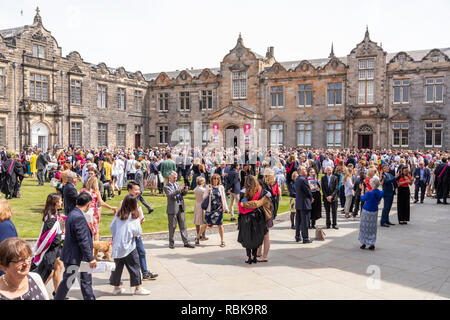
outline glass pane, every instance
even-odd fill
[[[435,130],[434,133],[435,137],[434,146],[441,146],[442,144],[442,130]]]
[[[306,131],[305,134],[305,145],[311,145],[311,131]]]
[[[303,85],[299,85],[298,88],[299,91],[303,91],[305,88],[305,86]]]
[[[442,123],[434,123],[434,127],[437,128],[442,128]]]
[[[402,146],[407,146],[408,144],[408,130],[402,130]]]
[[[374,102],[374,82],[372,81],[367,81],[367,104],[373,104]]]
[[[408,129],[409,128],[409,124],[407,123],[402,123],[401,126],[402,129]]]
[[[342,103],[342,90],[340,89],[338,90],[336,90],[336,105],[341,105]]]
[[[298,144],[300,145],[304,145],[304,133],[305,132],[301,131],[299,132],[298,133]]]
[[[368,79],[374,79],[374,70],[368,70],[367,80]]]
[[[367,62],[367,68],[369,69],[373,69],[374,67],[374,59],[369,59]]]
[[[298,130],[304,130],[305,129],[305,125],[303,124],[298,124]]]
[[[304,91],[300,91],[299,94],[299,104],[300,106],[304,106],[305,104],[305,95]]]
[[[437,83],[443,83],[443,78],[436,78],[435,81]]]
[[[334,105],[334,90],[328,90],[328,105]]]
[[[328,84],[328,89],[334,89],[334,84]]]
[[[306,91],[306,104],[307,106],[311,106],[312,104],[312,91]]]
[[[426,101],[429,102],[433,102],[433,86],[427,86],[426,89]]]
[[[272,98],[272,106],[276,106],[276,94],[271,93],[273,94],[271,94]]]
[[[364,104],[365,102],[365,83],[364,81],[360,81],[359,84],[359,90],[358,103],[360,104]]]
[[[359,79],[361,80],[365,80],[366,78],[366,71],[359,71]]]
[[[327,143],[328,145],[332,145],[334,141],[333,142],[334,135],[334,131],[328,131],[327,134]]]
[[[336,83],[335,86],[336,89],[342,89],[342,83]]]
[[[433,127],[433,123],[426,123],[425,126],[427,128],[432,128]]]
[[[334,124],[328,124],[327,127],[328,130],[334,130]]]
[[[405,86],[404,88],[403,86],[403,103],[408,103],[409,101],[409,86]]]
[[[410,81],[408,80],[403,80],[403,82],[402,82],[404,86],[409,86],[410,85]]]
[[[400,103],[400,87],[394,87],[394,103]]]
[[[426,130],[425,133],[426,133],[425,138],[425,145],[428,146],[432,146],[433,143],[432,138],[432,130]]]
[[[443,86],[441,83],[440,85],[436,85],[436,101],[443,101]]]
[[[342,124],[340,123],[336,123],[335,126],[336,131],[337,130],[341,130],[342,128]]]
[[[399,80],[395,80],[394,82],[394,86],[400,86],[401,85],[401,81]]]
[[[311,129],[311,124],[307,124],[305,127],[305,129],[310,131]]]
[[[395,129],[399,129],[400,127],[400,123],[393,123],[393,128]]]
[[[432,79],[426,79],[426,84],[434,84],[434,79],[430,78]]]
[[[394,130],[393,133],[393,145],[399,145],[400,143],[400,137],[399,132],[401,131],[397,130]]]
[[[281,92],[278,96],[279,98],[279,106],[284,106],[283,95]]]
[[[359,69],[366,69],[367,65],[367,60],[360,60],[359,63]]]
[[[308,90],[312,90],[312,85],[306,85],[305,89]]]
[[[246,97],[246,80],[241,80],[241,97],[244,98]]]
[[[341,144],[341,131],[336,131],[335,134],[335,144]]]

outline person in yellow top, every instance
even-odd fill
[[[30,170],[33,176],[33,178],[36,178],[37,169],[36,167],[37,157],[36,153],[33,152],[33,153],[30,159]]]
[[[106,189],[108,192],[108,198],[110,201],[111,197],[111,189],[112,173],[112,169],[111,160],[109,156],[105,157],[105,161],[104,161],[103,165],[105,169],[105,177],[107,181],[106,183],[107,183]]]

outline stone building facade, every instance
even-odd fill
[[[77,51],[63,57],[61,48],[48,30],[44,28],[38,9],[33,24],[17,28],[0,30],[0,144],[12,149],[38,145],[43,148],[56,144],[82,146],[94,148],[123,146],[130,147],[160,146],[181,144],[195,146],[215,145],[250,147],[256,142],[261,146],[301,146],[317,148],[329,147],[435,149],[450,149],[450,125],[447,117],[450,113],[450,48],[391,53],[385,52],[381,46],[371,40],[367,29],[362,41],[345,57],[335,57],[332,46],[329,58],[281,62],[276,61],[273,47],[269,47],[264,57],[245,47],[241,34],[233,47],[216,68],[142,74],[140,71],[130,72],[121,67],[112,69],[103,63],[95,64],[85,62]]]

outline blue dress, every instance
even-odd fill
[[[361,243],[370,246],[375,245],[376,240],[377,228],[378,208],[378,204],[383,196],[383,192],[377,189],[375,189],[361,196],[361,201],[365,202],[361,212],[359,238],[358,238]]]
[[[223,225],[223,213],[222,202],[220,194],[219,188],[213,188],[212,192],[211,203],[211,210],[205,214],[205,219],[207,224],[210,225]]]

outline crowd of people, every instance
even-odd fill
[[[344,218],[353,221],[360,217],[359,240],[363,249],[375,250],[378,223],[385,228],[394,226],[389,214],[396,194],[398,224],[407,225],[410,220],[411,189],[413,184],[414,203],[424,203],[425,197],[434,198],[437,204],[447,204],[450,184],[449,152],[436,151],[321,149],[314,150],[281,147],[265,152],[242,152],[238,149],[201,151],[166,148],[101,150],[76,149],[43,151],[38,149],[13,153],[0,150],[0,190],[6,197],[0,201],[0,270],[0,299],[49,299],[44,286],[52,279],[54,287],[53,296],[59,300],[65,299],[71,286],[70,278],[79,273],[80,288],[85,300],[94,300],[91,274],[79,271],[80,263],[85,260],[93,269],[97,264],[92,244],[100,239],[101,207],[113,211],[114,217],[110,226],[112,237],[112,255],[116,266],[109,279],[114,295],[122,294],[121,277],[124,265],[130,274],[130,284],[135,295],[147,295],[151,292],[142,287],[142,280],[155,280],[158,275],[150,272],[147,267],[141,224],[146,220],[142,207],[152,214],[152,197],[163,196],[167,199],[168,243],[170,250],[175,248],[174,234],[178,224],[184,247],[189,248],[201,247],[206,240],[206,228],[217,226],[220,237],[219,248],[226,247],[223,224],[224,214],[229,214],[232,221],[238,220],[238,242],[245,248],[246,264],[269,262],[270,241],[269,232],[278,214],[278,208],[283,196],[290,197],[290,219],[295,241],[307,244],[313,242],[309,232],[317,228],[317,220],[322,218],[322,207],[325,212],[325,228],[339,229],[336,216],[340,210]],[[12,211],[7,199],[20,198],[21,185],[25,176],[38,178],[38,187],[49,181],[56,191],[48,196],[42,212],[42,227],[34,250],[23,240],[19,239],[15,226],[11,221]],[[197,234],[194,245],[189,240],[186,225],[186,207],[183,199],[192,189],[196,200],[193,220]],[[125,187],[127,194],[116,209],[107,203],[111,198],[121,194]],[[378,222],[380,200],[384,200],[381,218]],[[78,191],[76,182],[82,182],[83,188]],[[151,194],[143,197],[145,189]]]

